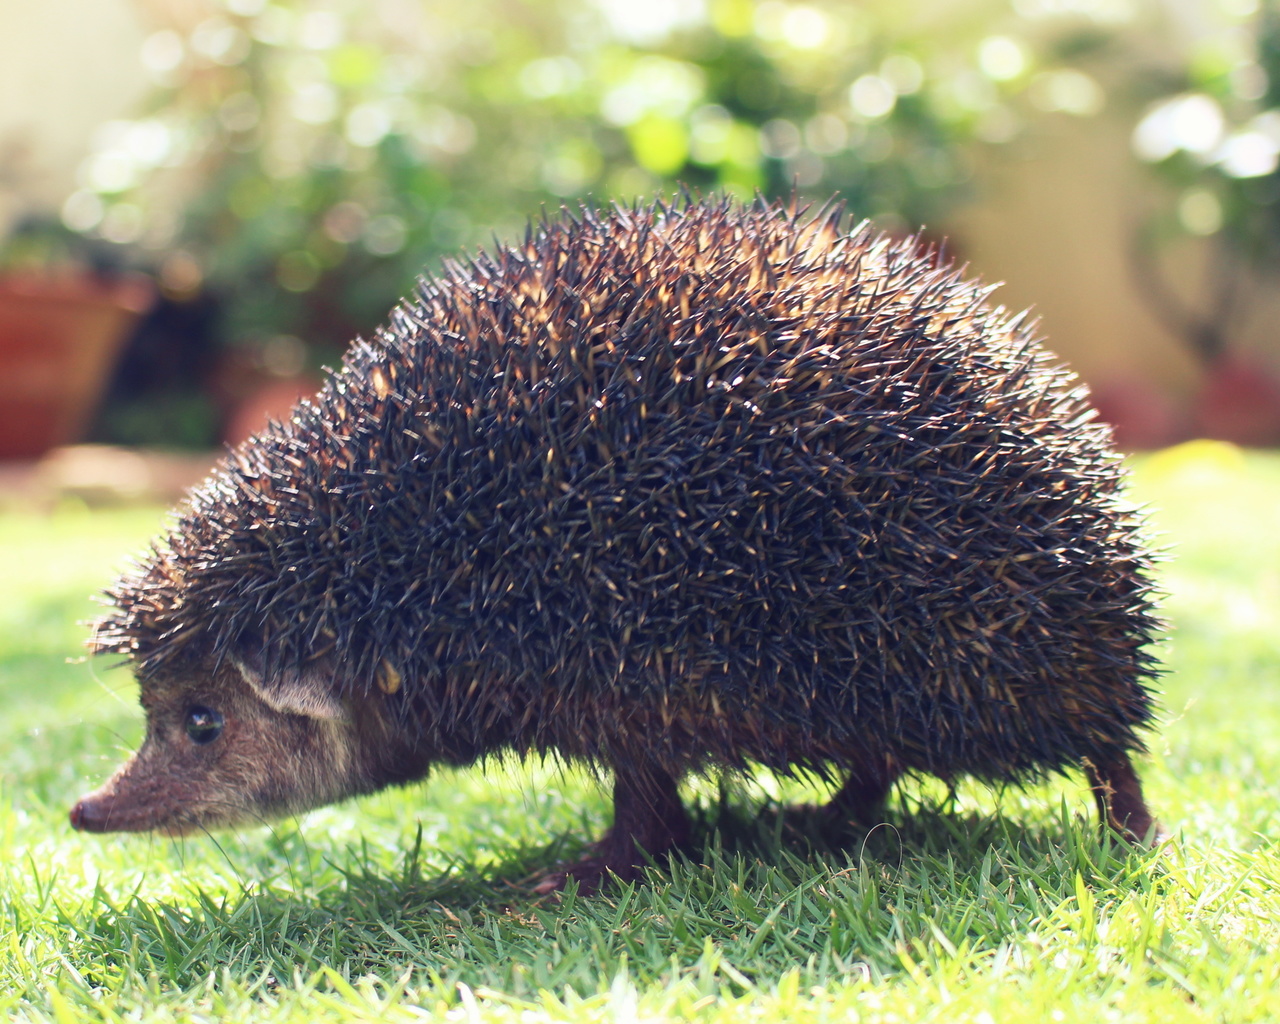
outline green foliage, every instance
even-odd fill
[[[1198,39],[1184,65],[1138,79],[1151,102],[1134,132],[1134,148],[1175,191],[1175,199],[1156,226],[1157,231],[1205,236],[1217,235],[1251,262],[1274,264],[1280,257],[1280,12],[1265,4],[1260,13],[1225,4],[1214,29]]]
[[[1223,4],[1197,12],[1203,23],[1178,62],[1143,66],[1130,80],[1127,91],[1146,105],[1134,126],[1132,145],[1136,156],[1149,165],[1160,187],[1151,191],[1135,249],[1137,277],[1158,317],[1184,339],[1192,353],[1208,366],[1231,358],[1232,336],[1246,314],[1249,296],[1242,284],[1248,272],[1270,276],[1280,264],[1280,14],[1273,4]],[[1163,282],[1162,256],[1188,239],[1209,239],[1213,249],[1200,296],[1190,299]]]
[[[1029,112],[1092,110],[1062,99],[1050,45],[1061,27],[1030,24],[995,1],[948,12],[889,2],[804,4],[731,0],[656,8],[597,0],[480,0],[470,3],[341,0],[321,7],[309,0],[219,0],[217,13],[184,34],[164,29],[147,40],[142,57],[157,85],[148,115],[114,125],[84,167],[85,187],[66,202],[64,218],[83,232],[151,250],[171,294],[211,286],[227,303],[226,340],[254,345],[287,333],[332,352],[381,320],[423,267],[465,246],[515,234],[538,210],[567,202],[669,195],[680,186],[737,193],[843,195],[858,213],[910,231],[935,220],[967,188],[969,144],[1012,139]]]
[[[603,827],[607,804],[596,780],[557,766],[515,765],[437,774],[421,786],[311,813],[304,820],[206,838],[94,837],[70,833],[64,814],[75,794],[100,780],[139,739],[140,717],[125,673],[74,661],[92,591],[159,526],[157,510],[89,512],[69,505],[48,517],[0,517],[0,556],[9,570],[0,600],[0,688],[6,712],[0,734],[0,1011],[18,1020],[81,1021],[654,1020],[1268,1021],[1280,1014],[1280,752],[1280,538],[1272,522],[1280,496],[1280,459],[1201,441],[1138,462],[1134,497],[1153,503],[1155,524],[1175,550],[1163,571],[1173,638],[1164,646],[1167,721],[1143,770],[1149,798],[1176,836],[1163,852],[1139,852],[1099,842],[1082,784],[991,793],[976,786],[905,785],[882,826],[841,850],[805,840],[801,818],[781,805],[823,797],[819,789],[761,778],[728,796],[704,781],[689,788],[699,809],[699,852],[646,881],[594,898],[532,896],[528,876],[579,848]]]

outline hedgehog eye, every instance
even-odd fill
[[[201,706],[192,706],[186,714],[185,727],[187,734],[192,741],[199,745],[209,744],[218,738],[224,728],[224,719],[222,714],[216,710]]]

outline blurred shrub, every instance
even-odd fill
[[[1015,136],[1031,108],[1090,114],[1100,103],[1100,88],[1079,70],[1054,66],[1050,48],[1018,38],[1019,16],[980,4],[923,19],[897,2],[795,3],[712,0],[705,6],[673,0],[474,0],[466,5],[430,0],[221,0],[191,27],[161,29],[148,38],[140,56],[158,86],[147,116],[109,125],[62,213],[72,228],[153,252],[165,290],[176,297],[210,288],[223,298],[223,341],[261,347],[280,337],[302,338],[328,356],[359,330],[368,331],[437,255],[518,231],[529,215],[586,197],[622,199],[669,194],[682,183],[696,189],[843,196],[855,211],[904,230],[931,222],[963,191],[969,174],[965,146],[977,139],[999,144]]]
[[[1273,272],[1280,262],[1280,13],[1271,2],[1259,6],[1256,0],[1233,0],[1212,13],[1184,61],[1150,65],[1133,78],[1133,87],[1146,102],[1132,135],[1133,150],[1165,186],[1139,240],[1140,272],[1156,311],[1208,366],[1230,359],[1230,337],[1246,304],[1246,268]],[[1159,265],[1160,255],[1180,239],[1207,238],[1216,244],[1204,295],[1190,301],[1162,280]]]
[[[1169,186],[1154,193],[1141,251],[1152,254],[1177,236],[1212,234],[1244,259],[1276,260],[1280,90],[1280,43],[1275,16],[1247,0],[1225,0],[1182,35],[1194,39],[1188,61],[1165,20],[1131,0],[862,0],[470,0],[186,0],[140,52],[156,90],[142,117],[107,125],[62,213],[69,228],[141,254],[173,301],[212,297],[218,316],[201,321],[201,365],[223,367],[203,389],[227,406],[227,365],[279,375],[332,359],[355,333],[370,331],[440,256],[521,232],[528,217],[564,204],[668,196],[679,188],[824,199],[838,192],[855,212],[901,232],[934,223],[970,189],[976,147],[1009,145],[1055,118],[1093,116],[1105,107],[1136,125],[1133,149]],[[1218,309],[1201,318],[1162,291],[1155,257],[1146,262],[1151,293],[1194,344],[1223,345]],[[166,386],[156,381],[112,393],[133,403],[123,440],[146,439],[146,413]],[[1223,270],[1224,296],[1237,275]]]

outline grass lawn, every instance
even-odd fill
[[[185,841],[73,834],[65,816],[76,795],[98,784],[139,740],[142,720],[128,673],[78,659],[92,593],[158,529],[160,509],[0,516],[0,1010],[8,1018],[61,1021],[157,1021],[586,1020],[1077,1021],[1259,1021],[1280,1019],[1280,458],[1201,442],[1137,460],[1134,490],[1173,553],[1161,568],[1173,638],[1163,646],[1165,721],[1142,768],[1150,802],[1176,837],[1154,855],[1100,843],[1089,797],[1078,778],[1027,791],[962,787],[954,800],[938,785],[909,783],[894,797],[887,825],[839,850],[791,836],[779,804],[822,794],[763,778],[724,797],[713,782],[690,791],[701,812],[702,852],[648,882],[594,898],[534,898],[520,880],[577,850],[607,822],[604,792],[586,775],[538,765],[438,773],[424,784],[264,827]]]

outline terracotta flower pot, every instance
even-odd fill
[[[148,279],[139,275],[108,282],[81,273],[0,275],[0,460],[36,458],[53,447],[77,440],[97,405],[121,347],[131,328],[153,300],[153,289]]]
[[[223,439],[227,444],[236,445],[266,428],[270,420],[287,421],[293,408],[300,399],[315,396],[324,382],[316,375],[304,374],[264,381],[255,386],[244,399],[235,405],[224,428]]]

